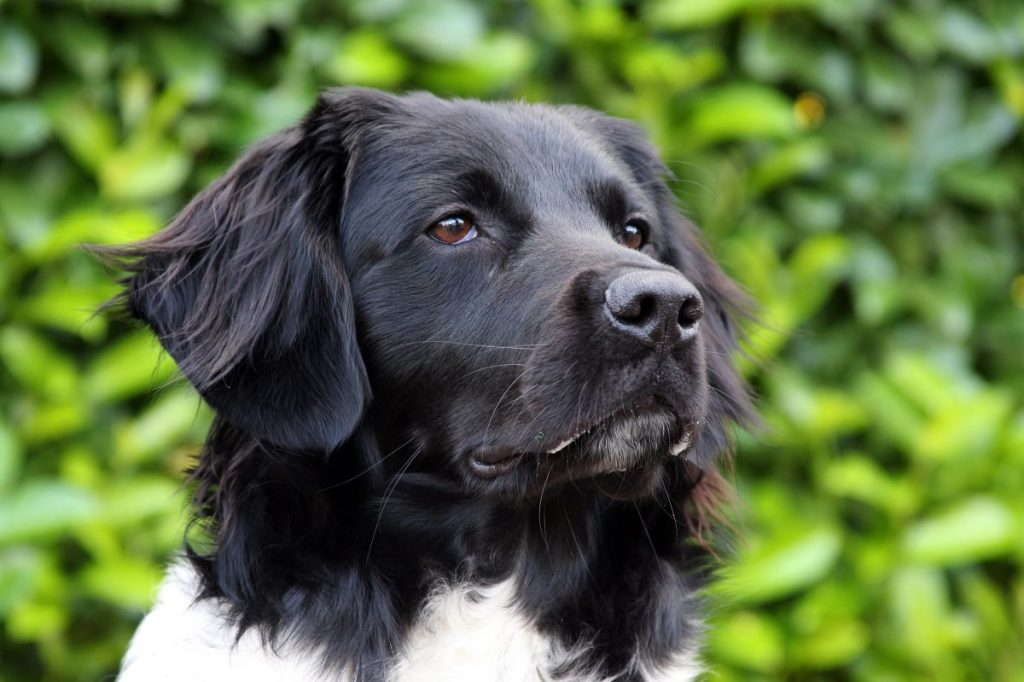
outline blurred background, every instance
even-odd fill
[[[180,480],[210,417],[147,333],[89,314],[116,290],[107,274],[77,244],[124,242],[152,234],[252,141],[297,120],[324,85],[361,84],[396,90],[427,88],[438,94],[587,104],[643,124],[672,167],[680,204],[699,222],[724,266],[759,300],[764,327],[751,329],[746,373],[758,391],[768,430],[741,437],[734,472],[743,540],[716,586],[708,655],[713,680],[1024,681],[1024,143],[1024,4],[1018,0],[656,0],[652,2],[541,0],[356,0],[351,2],[127,0],[0,2],[0,681],[98,680],[110,675],[183,533]]]

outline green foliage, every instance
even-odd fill
[[[743,540],[712,592],[713,611],[707,655],[717,680],[1021,680],[1024,667],[1024,178],[1024,5],[1013,0],[884,2],[877,0],[615,0],[502,2],[370,0],[348,2],[122,0],[34,3],[24,0],[0,6],[0,680],[92,680],[111,673],[183,532],[178,482],[208,423],[208,414],[147,335],[89,314],[115,290],[108,274],[76,244],[123,242],[151,234],[254,139],[297,119],[323,85],[360,84],[399,89],[426,87],[440,94],[582,103],[639,121],[651,131],[675,175],[681,204],[704,228],[720,260],[759,300],[764,326],[750,329],[747,373],[760,395],[766,432],[741,436],[736,469]]]

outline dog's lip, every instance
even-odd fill
[[[651,410],[666,410],[675,415],[678,432],[669,449],[670,456],[674,457],[679,455],[691,446],[693,438],[693,432],[675,412],[669,409],[660,401],[654,397],[645,397],[614,410],[600,418],[587,424],[576,427],[565,436],[550,440],[554,444],[547,448],[531,450],[505,445],[493,444],[483,445],[472,450],[470,458],[471,467],[475,473],[486,478],[493,478],[514,469],[526,455],[554,455],[562,452],[598,428],[614,419]]]
[[[643,397],[620,406],[601,417],[588,423],[580,425],[568,436],[554,441],[555,445],[545,451],[546,454],[556,454],[564,450],[588,434],[620,417],[635,416],[645,412],[659,411],[666,412],[672,415],[679,425],[682,421],[675,410],[671,409],[654,395]],[[680,427],[685,434],[686,430]]]
[[[475,473],[486,478],[492,478],[513,469],[524,456],[525,452],[504,446],[494,444],[479,447],[473,450],[470,459],[471,466]]]

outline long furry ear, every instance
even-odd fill
[[[329,452],[347,439],[359,421],[370,398],[369,385],[357,341],[352,294],[340,259],[339,232],[351,162],[363,128],[372,125],[373,115],[394,104],[394,98],[372,91],[354,89],[325,92],[301,124],[256,144],[220,178],[203,191],[159,234],[136,244],[100,251],[130,273],[122,300],[130,312],[150,325],[183,373],[225,421],[262,441],[291,449]]]

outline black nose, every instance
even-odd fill
[[[639,270],[618,276],[608,286],[605,292],[605,306],[616,328],[637,338],[654,342],[675,342],[693,338],[698,332],[698,323],[703,314],[703,302],[696,288],[683,276],[669,272]]]

